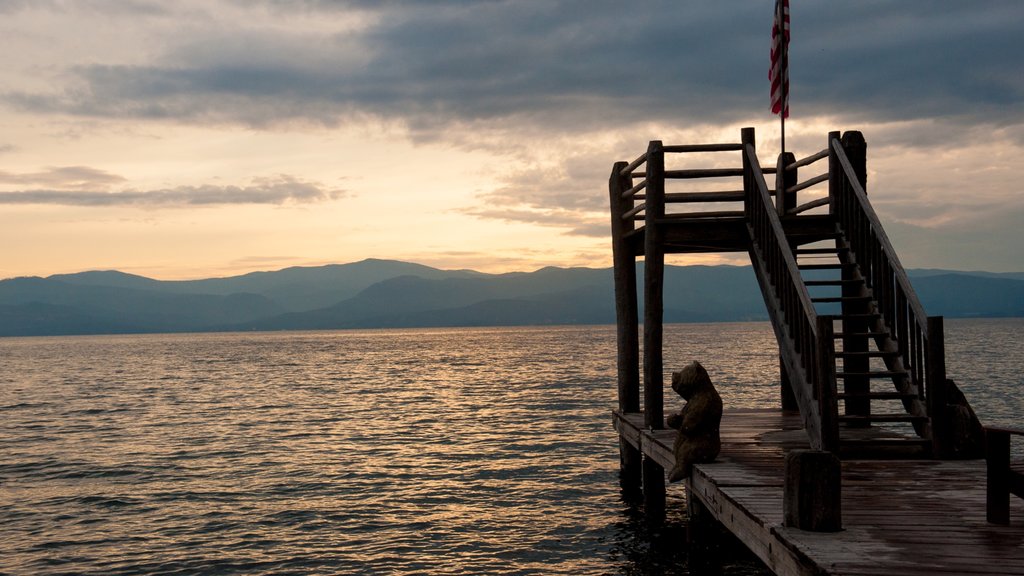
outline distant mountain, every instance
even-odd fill
[[[548,267],[530,273],[486,274],[465,270],[447,271],[410,263],[382,260],[366,260],[350,264],[291,268],[273,272],[259,272],[234,277],[184,281],[161,281],[115,271],[95,271],[38,278],[17,278],[0,281],[0,336],[231,330],[294,330],[355,328],[615,323],[612,270],[604,269]],[[750,266],[666,266],[665,315],[666,322],[695,322],[767,320],[767,313],[754,275]],[[1012,274],[968,273],[934,270],[910,270],[912,281],[928,313],[956,317],[1024,316],[1024,279]],[[638,264],[638,294],[642,294],[643,264]]]
[[[353,263],[312,267],[292,267],[272,272],[255,272],[233,277],[180,281],[160,281],[115,271],[99,271],[49,276],[48,279],[76,285],[133,288],[180,294],[228,295],[238,293],[247,293],[263,295],[288,311],[304,311],[326,307],[353,296],[377,282],[404,275],[409,275],[427,278],[458,277],[473,277],[481,274],[471,271],[444,271],[419,264],[376,259],[369,259]]]
[[[46,278],[16,278],[0,282],[0,335],[23,335],[185,331],[208,330],[216,326],[243,322],[284,312],[282,307],[264,296],[242,293],[226,295],[194,294],[172,294],[160,291],[113,286],[76,285]],[[127,275],[110,276],[117,281],[123,281]]]

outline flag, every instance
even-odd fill
[[[788,48],[790,37],[790,25],[789,0],[776,0],[771,37],[770,62],[769,77],[771,88],[771,108],[772,114],[781,114],[783,118],[787,118],[789,114],[788,100],[789,96],[788,63]]]

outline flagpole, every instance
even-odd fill
[[[780,145],[781,151],[780,155],[784,155],[786,151],[785,140],[785,122],[788,105],[788,43],[786,33],[785,21],[784,2],[777,1],[776,6],[778,11],[777,20],[779,24],[780,44],[780,70],[781,84],[780,88],[781,92],[780,129]]]

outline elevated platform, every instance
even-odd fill
[[[786,451],[809,447],[799,414],[770,410],[727,410],[721,423],[722,451],[716,463],[697,465],[687,485],[690,498],[696,498],[712,515],[751,549],[775,574],[914,575],[958,574],[981,575],[1024,574],[1024,500],[1013,498],[1010,511],[1011,527],[986,523],[985,460],[866,460],[846,459],[842,460],[842,502],[844,531],[836,533],[809,532],[783,526],[783,471]],[[674,465],[672,446],[675,430],[645,430],[642,413],[614,414],[614,427],[627,442],[668,470]],[[875,434],[868,428],[863,434]]]
[[[747,252],[750,248],[750,240],[746,220],[743,216],[708,216],[705,212],[680,215],[668,215],[656,223],[661,227],[663,236],[662,248],[666,254],[740,252]],[[835,222],[826,215],[799,215],[782,218],[782,222],[787,234],[796,246],[820,241],[834,237]],[[624,235],[632,257],[644,256],[646,227],[642,225]]]

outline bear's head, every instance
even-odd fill
[[[689,400],[695,393],[701,389],[712,385],[711,381],[707,372],[699,362],[695,361],[678,371],[672,373],[672,389],[686,400]]]

